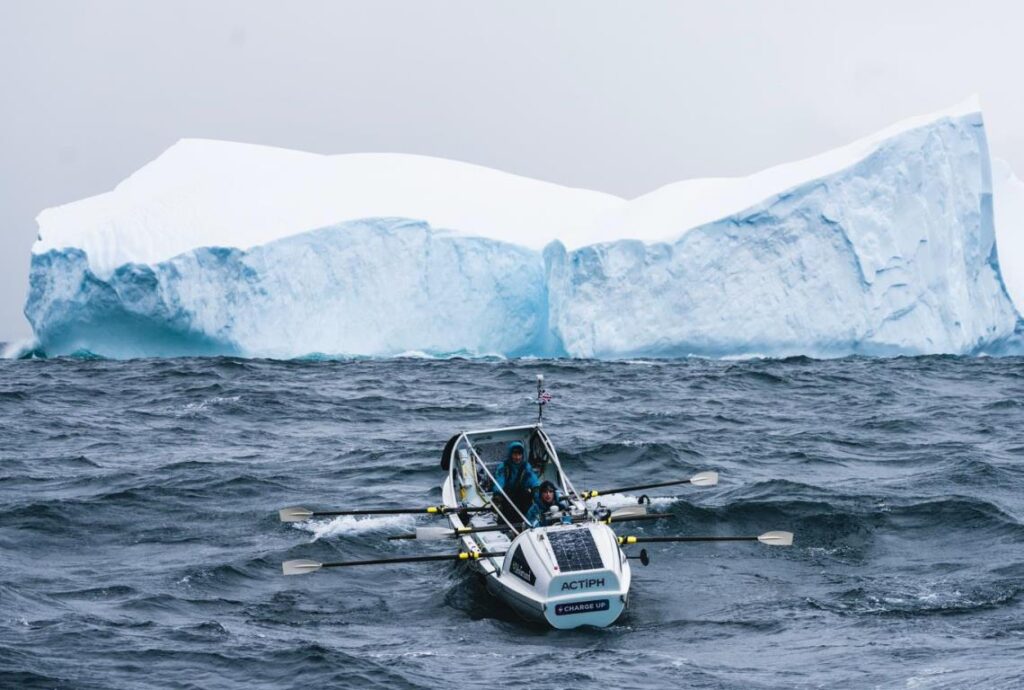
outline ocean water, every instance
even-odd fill
[[[261,361],[224,358],[126,361],[75,359],[0,361],[0,685],[4,688],[430,688],[467,686],[549,688],[1024,688],[1024,359],[924,358],[755,361]],[[427,517],[340,518],[293,526],[277,521],[279,507],[426,505],[439,501],[440,448],[457,430],[532,422],[537,411],[530,401],[540,372],[554,397],[544,423],[577,487],[598,488],[718,470],[719,487],[651,490],[672,519],[630,525],[629,532],[651,534],[753,534],[780,528],[797,534],[792,549],[749,544],[653,544],[649,568],[635,567],[630,609],[612,628],[556,631],[520,622],[460,566],[444,563],[344,569],[285,579],[279,564],[289,558],[341,559],[448,552],[447,542],[388,542],[386,537],[429,522]]]

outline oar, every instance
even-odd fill
[[[473,528],[466,527],[455,529],[440,527],[416,527],[415,532],[411,534],[393,535],[388,537],[388,540],[404,540],[408,539],[425,540],[435,540],[460,537],[464,535],[485,532],[501,531],[511,529],[506,525],[496,525],[487,527]]]
[[[718,485],[718,473],[714,471],[706,471],[694,475],[688,478],[663,482],[641,485],[622,487],[611,489],[583,491],[582,496],[585,499],[593,498],[602,495],[635,491],[689,483],[699,487],[706,487]]]
[[[643,514],[625,515],[619,516],[614,514],[610,517],[600,521],[605,524],[611,524],[616,522],[654,520],[666,518],[674,518],[675,515],[668,513],[659,514],[655,513],[648,514]]]
[[[408,539],[425,540],[436,540],[456,538],[469,534],[508,530],[508,525],[496,525],[476,528],[465,527],[454,529],[439,527],[417,527],[415,533],[389,536],[388,540],[404,540]],[[650,520],[675,517],[671,514],[644,514],[635,513],[619,515],[614,513],[611,517],[601,521],[607,524],[614,522]],[[523,525],[514,525],[519,529]]]
[[[453,507],[441,505],[415,508],[392,508],[322,511],[315,511],[302,507],[290,507],[279,510],[279,515],[282,522],[301,522],[316,517],[352,515],[415,514],[425,514],[442,515],[464,511],[469,512],[485,512],[493,510],[489,507]]]
[[[356,561],[328,562],[326,563],[305,559],[289,560],[282,563],[283,575],[296,575],[307,574],[325,568],[406,563],[463,560],[476,560],[482,558],[503,556],[507,552],[485,552],[473,551],[453,554]]]
[[[756,536],[654,536],[650,537],[636,536],[618,536],[619,545],[649,542],[680,542],[755,541],[775,546],[791,546],[793,541],[793,533],[782,531],[772,531]]]
[[[608,523],[613,520],[618,521],[625,519],[641,517],[647,515],[647,505],[641,505],[621,507],[612,511],[608,517],[601,521]]]

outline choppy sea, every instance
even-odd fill
[[[574,688],[1024,688],[1024,358],[921,357],[886,359],[708,361],[270,361],[227,358],[113,361],[79,358],[0,362],[0,688],[430,688],[479,687]],[[387,541],[428,517],[341,518],[291,526],[277,521],[276,509],[293,504],[321,507],[428,505],[439,500],[441,447],[458,430],[533,422],[535,375],[541,373],[553,395],[544,423],[577,487],[598,488],[718,470],[722,483],[710,489],[671,488],[648,492],[673,518],[630,526],[643,534],[753,534],[778,529],[796,532],[790,549],[744,544],[649,544],[650,567],[635,566],[630,609],[612,628],[556,631],[521,622],[464,569],[447,563],[326,571],[303,577],[282,577],[279,563],[287,558],[343,559],[448,552],[448,544]]]

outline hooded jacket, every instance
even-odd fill
[[[548,504],[544,503],[541,496],[542,491],[538,491],[530,508],[526,516],[527,522],[533,527],[548,525],[548,512],[552,506],[556,506],[562,498],[562,494],[557,488],[552,485],[554,492],[554,500]],[[543,484],[548,484],[548,481]]]
[[[518,441],[514,441],[508,444],[506,459],[497,469],[494,475],[497,485],[509,495],[523,491],[529,491],[540,485],[540,481],[533,469],[527,461],[524,445]],[[511,461],[512,451],[517,448],[523,452],[523,461],[517,465]]]

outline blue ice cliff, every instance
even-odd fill
[[[45,211],[39,217],[40,238],[33,250],[27,314],[42,350],[53,356],[82,350],[113,357],[219,354],[280,357],[311,355],[394,356],[410,352],[591,357],[660,356],[822,356],[1000,352],[1017,342],[1020,320],[1001,270],[1022,268],[1017,243],[997,241],[996,218],[1009,227],[1024,218],[994,213],[992,170],[981,116],[974,102],[901,124],[838,150],[739,179],[683,181],[630,201],[587,190],[571,189],[453,161],[392,154],[325,156],[224,142],[184,140],[104,195]],[[1000,256],[999,246],[1014,247],[1013,256]]]
[[[425,223],[399,219],[374,219],[347,222],[247,249],[199,248],[155,264],[125,264],[102,280],[90,269],[86,254],[78,249],[53,250],[34,257],[28,311],[46,353],[86,351],[116,357],[227,354],[291,357],[315,353],[389,356],[412,352],[529,354],[550,349],[545,342],[547,305],[543,267],[536,252],[498,241],[433,232]]]

